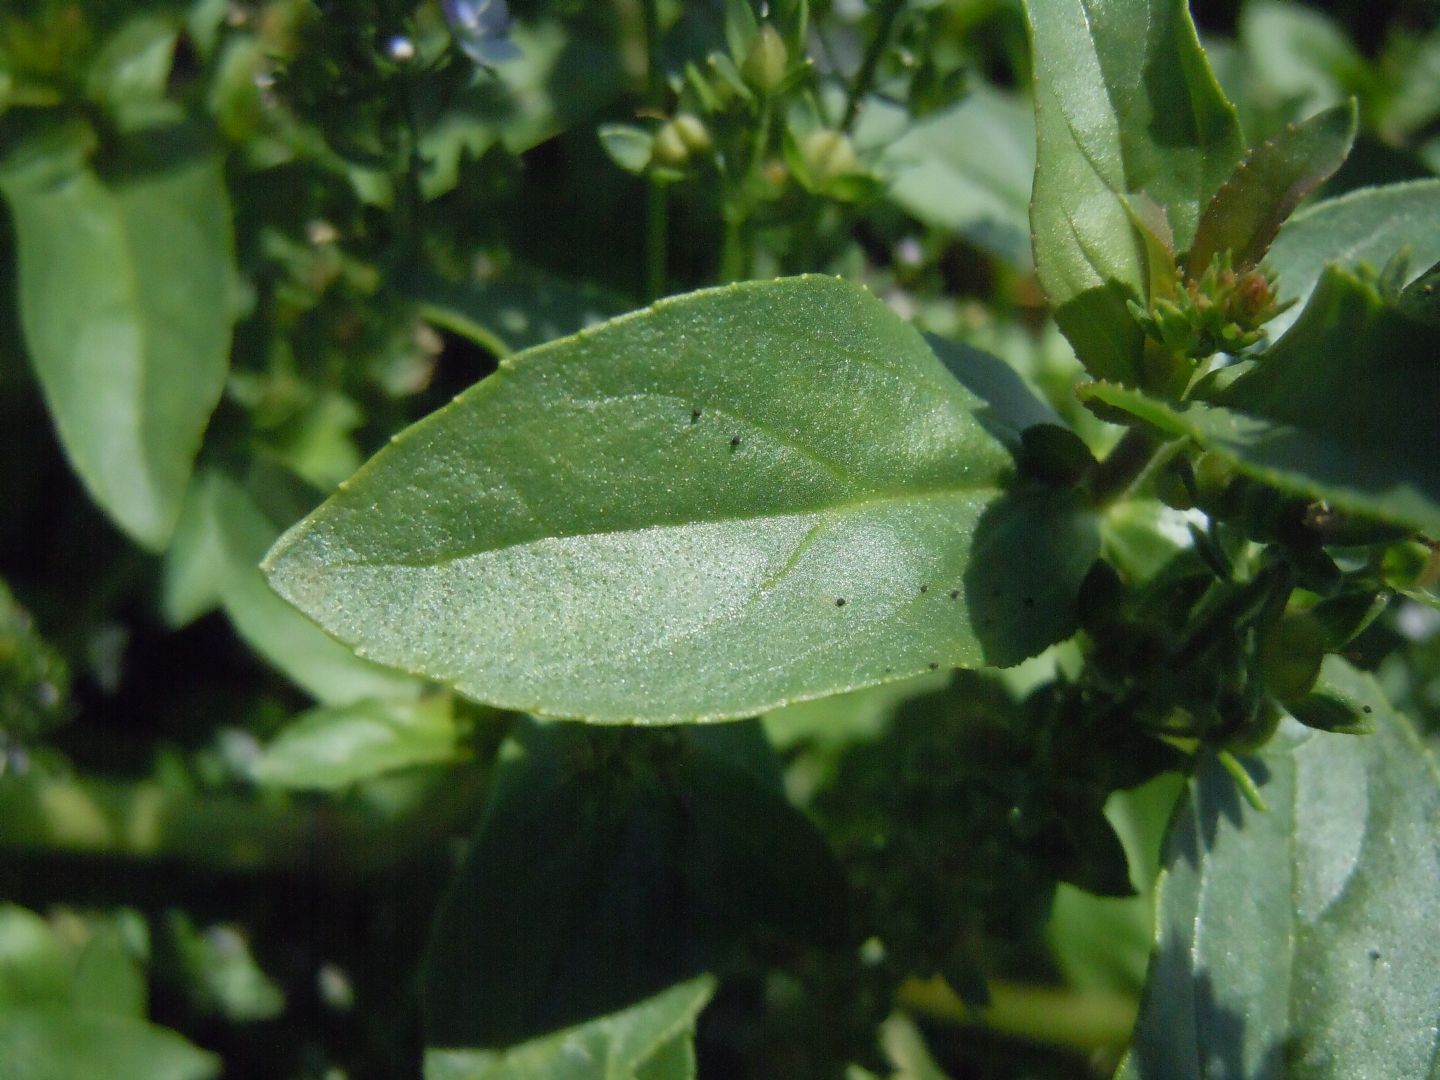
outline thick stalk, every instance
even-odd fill
[[[1088,481],[1088,487],[1092,503],[1099,508],[1106,507],[1125,495],[1151,462],[1162,443],[1143,429],[1130,427],[1107,456],[1092,471]]]

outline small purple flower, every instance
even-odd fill
[[[460,47],[477,65],[488,66],[520,57],[520,51],[509,38],[510,17],[505,0],[442,0],[444,15]]]

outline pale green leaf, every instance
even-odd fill
[[[425,1058],[425,1080],[693,1080],[695,1073],[692,1038],[696,1018],[714,992],[715,984],[711,976],[701,976],[666,990],[628,1009],[501,1051],[429,1048]]]
[[[0,906],[0,1014],[13,1007],[68,1002],[72,988],[71,965],[60,942],[48,922],[40,916],[17,905],[7,903]]]
[[[272,550],[267,567],[275,589],[364,656],[434,678],[484,702],[534,712],[604,721],[724,719],[943,667],[1015,663],[1070,633],[1075,591],[1097,548],[1092,517],[1064,492],[1011,490],[1012,456],[976,415],[984,404],[949,375],[922,338],[876,299],[835,279],[811,277],[736,286],[684,296],[504,361],[498,373],[401,435]]]
[[[106,1012],[75,1010],[58,1006],[35,1006],[0,1011],[0,1073],[8,1080],[174,1080],[206,1080],[219,1074],[219,1058],[199,1049],[171,1030]]]
[[[27,347],[66,454],[93,497],[124,530],[145,547],[163,549],[176,522],[202,433],[221,393],[228,360],[233,270],[230,212],[220,162],[213,156],[173,158],[163,167],[103,179],[84,160],[92,137],[85,128],[69,127],[22,145],[0,164],[0,189],[10,206],[17,233],[20,313]]]
[[[1311,731],[1287,721],[1264,751],[1244,761],[1270,808],[1261,813],[1246,805],[1225,769],[1211,757],[1199,767],[1167,840],[1166,868],[1159,883],[1157,943],[1125,1080],[1206,1080],[1213,1077],[1243,1077],[1247,1080],[1353,1080],[1364,1077],[1434,1077],[1440,1054],[1440,939],[1434,932],[1434,913],[1440,906],[1440,773],[1411,726],[1385,703],[1372,679],[1332,656],[1326,661],[1321,686],[1364,701],[1377,728],[1371,736],[1348,736]]]
[[[1440,179],[1427,179],[1361,189],[1300,210],[1282,227],[1265,259],[1265,266],[1276,274],[1279,299],[1301,302],[1266,327],[1276,337],[1296,320],[1326,266],[1333,263],[1353,270],[1365,263],[1378,272],[1403,248],[1408,251],[1411,278],[1440,261]]]
[[[361,701],[346,705],[316,708],[300,716],[271,741],[251,769],[256,782],[269,786],[295,789],[336,790],[395,769],[454,760],[460,753],[452,703],[448,697],[440,696],[414,701]]]
[[[981,85],[972,89],[954,105],[925,118],[885,146],[879,165],[891,176],[888,198],[926,224],[956,233],[1024,268],[1031,264],[1028,211],[1035,164],[1034,120],[1030,108],[1016,96]],[[867,106],[855,140],[866,146],[866,125],[883,106],[877,102]]]
[[[1088,371],[1099,378],[1137,383],[1143,335],[1126,308],[1126,299],[1147,299],[1145,254],[1126,207],[1126,195],[1140,192],[1166,210],[1177,249],[1187,249],[1203,206],[1228,175],[1244,150],[1235,110],[1222,95],[1200,47],[1184,0],[1032,0],[1027,4],[1034,56],[1038,157],[1031,211],[1036,267],[1062,327]]]

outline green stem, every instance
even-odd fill
[[[1130,427],[1113,450],[1092,471],[1088,481],[1088,487],[1092,503],[1098,508],[1104,508],[1124,496],[1149,465],[1162,443],[1143,429]]]
[[[848,134],[856,120],[861,103],[872,87],[880,61],[888,44],[895,23],[904,5],[903,0],[886,0],[879,13],[879,24],[849,90],[840,129]]]
[[[177,791],[150,780],[129,782],[91,778],[12,777],[0,781],[0,850],[94,855],[139,859],[174,859],[237,874],[281,870],[319,875],[370,873],[395,864],[418,849],[478,817],[488,786],[488,769],[469,765],[439,772],[407,808],[393,814],[299,801]]]
[[[981,1009],[970,1009],[941,978],[911,979],[902,984],[896,997],[900,1007],[931,1020],[984,1029],[1006,1036],[1087,1053],[1123,1047],[1130,1037],[1137,1011],[1137,1001],[1128,995],[1021,984],[994,979],[988,984],[990,1004]]]

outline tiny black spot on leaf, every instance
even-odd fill
[[[927,592],[929,587],[928,584],[922,584],[919,589],[920,593],[923,594]]]
[[[741,437],[737,435],[730,440],[730,444],[731,448],[740,446],[741,441]]]
[[[1367,715],[1372,713],[1373,711],[1372,707],[1368,705],[1364,705],[1362,708],[1362,712]]]
[[[844,607],[847,601],[843,598],[837,598],[835,602],[837,607]]]
[[[959,589],[953,589],[948,593],[949,597],[952,601],[957,600],[960,594]]]
[[[938,662],[933,661],[928,664],[929,670],[937,670],[939,666]]]
[[[702,415],[703,410],[697,407],[692,409],[691,416],[691,422],[693,423],[697,421]]]

